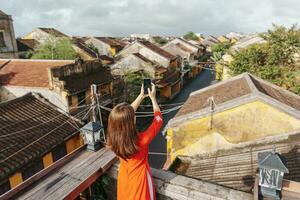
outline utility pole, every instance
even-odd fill
[[[92,108],[92,121],[95,122],[97,121],[96,112],[96,97],[97,99],[96,94],[97,86],[94,84],[92,84],[91,87],[91,92]]]
[[[209,99],[210,103],[210,111],[211,115],[210,124],[210,131],[212,129],[213,125],[213,112],[214,114],[216,104],[215,103],[214,98],[212,95]]]
[[[101,111],[99,98],[97,92],[97,85],[93,84],[91,85],[92,103],[93,108],[92,111],[92,118],[93,122],[96,122],[97,121],[96,110],[96,106],[97,106],[99,114],[99,117],[101,128],[102,126],[101,131],[103,135],[104,142],[106,142],[105,134],[104,129],[102,118],[102,116]]]

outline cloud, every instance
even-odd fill
[[[216,35],[223,34],[233,31],[243,32],[245,33],[266,31],[274,23],[289,26],[297,22],[300,18],[300,5],[297,0],[253,0],[249,1],[233,0],[135,0],[43,0],[0,0],[1,9],[8,14],[12,15],[17,36],[23,35],[38,27],[54,27],[69,35],[102,36],[124,36],[133,33],[149,33],[157,35],[181,35],[190,30],[201,33]]]

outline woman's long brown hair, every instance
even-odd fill
[[[115,152],[116,155],[124,159],[128,159],[132,156],[137,153],[138,149],[137,143],[138,135],[135,124],[135,114],[134,110],[131,105],[125,103],[121,103],[114,107],[111,112],[109,116],[108,123],[108,136],[107,145],[111,150]]]

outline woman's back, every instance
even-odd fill
[[[139,134],[138,141],[138,145],[139,149],[137,153],[133,156],[127,160],[120,158],[120,165],[118,179],[118,199],[151,199],[151,195],[155,199],[154,190],[150,168],[148,161],[148,151],[150,143],[159,131],[161,127],[163,122],[161,112],[158,111],[154,113],[154,118],[152,123],[147,130]]]

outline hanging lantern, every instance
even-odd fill
[[[273,200],[280,200],[281,198],[281,192],[284,173],[289,173],[289,171],[286,166],[283,158],[280,154],[276,153],[275,147],[271,152],[266,152],[258,153],[259,179],[259,185],[261,190],[260,190],[263,197],[266,197]]]
[[[80,129],[81,133],[84,134],[84,140],[87,145],[87,149],[94,151],[96,151],[100,149],[102,145],[101,146],[101,142],[104,138],[103,128],[100,124],[99,122],[90,122]]]

